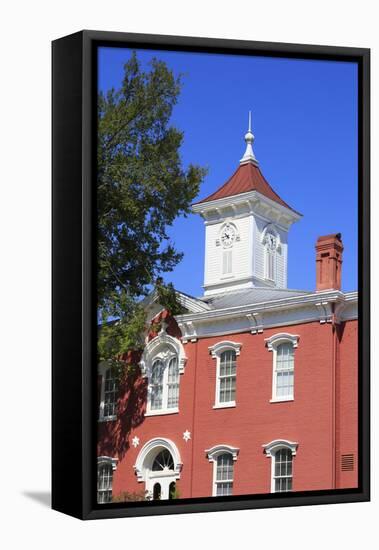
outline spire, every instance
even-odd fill
[[[253,164],[258,165],[258,163],[257,159],[256,159],[252,148],[252,144],[254,140],[254,135],[252,134],[251,127],[251,111],[249,111],[249,117],[248,130],[246,134],[245,133],[246,150],[243,157],[241,158],[240,163],[240,164],[244,164],[248,162],[252,162]]]

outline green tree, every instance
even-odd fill
[[[183,133],[169,123],[172,111],[178,99],[182,84],[181,75],[175,76],[165,63],[153,58],[147,71],[143,70],[135,52],[124,66],[124,74],[120,90],[112,89],[105,94],[100,93],[98,99],[97,205],[98,209],[98,312],[103,324],[99,336],[99,360],[114,358],[128,350],[139,349],[144,345],[141,339],[145,321],[144,312],[139,301],[155,285],[162,300],[167,299],[169,308],[174,315],[179,307],[173,287],[163,283],[162,274],[172,271],[182,257],[168,237],[167,229],[179,215],[187,215],[206,172],[204,168],[192,164],[184,169],[180,156],[180,148],[183,141]],[[109,318],[119,320],[109,323]]]

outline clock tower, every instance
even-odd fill
[[[245,136],[246,150],[236,170],[226,183],[209,196],[193,205],[193,211],[198,213],[203,217],[205,226],[205,249],[204,294],[209,295],[257,287],[266,288],[287,288],[287,258],[288,250],[287,237],[290,226],[301,218],[301,214],[294,210],[276,194],[262,174],[252,148],[254,137],[251,131],[251,115],[249,112],[249,127]]]

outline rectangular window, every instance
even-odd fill
[[[111,368],[106,371],[104,379],[104,410],[103,414],[104,418],[113,417],[116,413],[117,390],[116,383],[116,378],[114,373]]]
[[[274,475],[274,492],[288,492],[292,490],[292,453],[290,449],[283,449],[278,450],[275,454]]]
[[[97,500],[99,504],[108,503],[112,501],[112,487],[113,473],[112,464],[105,463],[98,466],[97,491]]]
[[[236,354],[234,350],[227,350],[221,354],[220,358],[219,373],[219,403],[229,403],[235,401],[236,389]]]
[[[226,496],[232,494],[233,482],[233,458],[230,454],[226,453],[221,455],[217,458],[216,474],[216,478],[215,482],[216,486],[215,496]]]
[[[153,363],[152,370],[150,389],[151,395],[151,410],[158,410],[162,408],[163,400],[163,388],[164,366],[162,361],[158,360]]]
[[[177,408],[179,401],[179,375],[178,362],[177,357],[173,357],[169,362],[168,371],[168,389],[167,408]]]
[[[274,280],[274,267],[275,257],[273,252],[271,251],[269,251],[267,255],[267,278],[271,280]]]
[[[232,272],[232,250],[224,250],[223,253],[222,270],[222,274],[224,275],[231,274]]]
[[[274,398],[293,399],[294,395],[294,355],[293,346],[291,342],[286,342],[277,346],[276,353],[275,376],[275,393]]]

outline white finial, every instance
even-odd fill
[[[248,130],[249,131],[245,134],[246,150],[243,157],[240,160],[240,164],[244,164],[248,162],[252,162],[254,164],[258,164],[257,158],[256,160],[252,147],[252,144],[254,140],[254,135],[252,134],[251,127],[251,111],[249,111]]]

